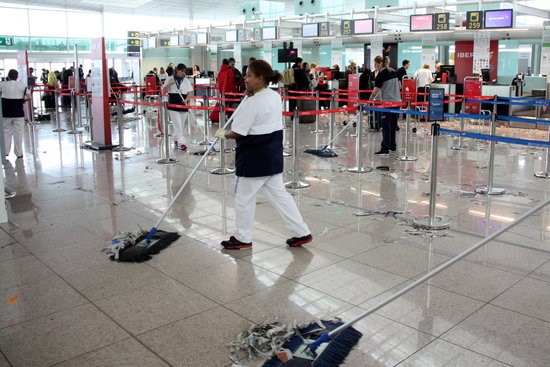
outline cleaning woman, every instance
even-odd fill
[[[278,83],[283,76],[276,71],[274,72],[269,64],[262,60],[257,60],[248,65],[245,83],[248,97],[241,105],[234,117],[231,130],[227,131],[219,128],[216,137],[236,140],[236,181],[235,194],[236,228],[235,234],[229,240],[220,242],[222,246],[227,249],[248,248],[252,246],[252,230],[255,212],[256,200],[256,195],[260,188],[264,188],[266,196],[282,217],[287,228],[294,236],[286,241],[288,246],[297,247],[312,241],[312,236],[297,207],[292,197],[286,190],[283,183],[283,140],[282,107],[281,98],[278,93],[267,87],[271,83]]]
[[[188,105],[191,96],[193,92],[193,88],[190,82],[185,76],[186,66],[180,63],[176,68],[173,75],[167,77],[162,89],[162,93],[168,93],[168,104],[177,105]],[[174,127],[173,136],[175,147],[178,149],[184,150],[188,147],[184,144],[184,127],[188,117],[188,110],[175,107],[168,107],[169,115]]]

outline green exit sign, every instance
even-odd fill
[[[12,37],[0,37],[0,46],[10,46],[14,45],[14,38]]]

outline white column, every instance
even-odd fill
[[[431,70],[435,70],[436,56],[436,38],[435,34],[426,34],[422,36],[422,65],[429,64]]]
[[[342,40],[341,38],[331,39],[331,65],[329,66],[337,65],[341,66],[343,69],[343,47]]]

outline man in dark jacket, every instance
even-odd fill
[[[409,68],[410,64],[409,60],[403,60],[402,65],[402,67],[397,70],[397,75],[400,83],[402,83],[403,78],[406,74],[407,76],[407,69]]]
[[[235,66],[236,61],[233,57],[228,60],[229,61],[229,65],[233,72],[233,75],[235,80],[235,84],[238,92],[240,92],[244,91],[245,86],[244,85],[244,80],[243,75]]]
[[[308,89],[310,82],[306,72],[303,68],[303,59],[299,57],[295,61],[294,65],[291,67],[294,71],[294,77],[295,83],[288,87],[289,91],[289,96],[301,96],[301,94],[296,93],[292,93],[292,91],[305,91]],[[293,99],[289,99],[289,107],[290,111],[294,111],[297,105],[297,100]]]
[[[69,87],[69,78],[74,75],[74,66],[72,66],[68,69],[64,70],[61,77],[62,87],[64,89],[68,89]],[[63,107],[67,108],[71,106],[71,97],[69,96],[64,96],[66,95],[62,96],[62,107]],[[66,91],[62,92],[65,93],[69,93]]]

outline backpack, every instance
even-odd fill
[[[294,71],[294,69],[290,69],[292,68],[284,70],[283,75],[283,79],[282,81],[285,86],[295,84]]]

